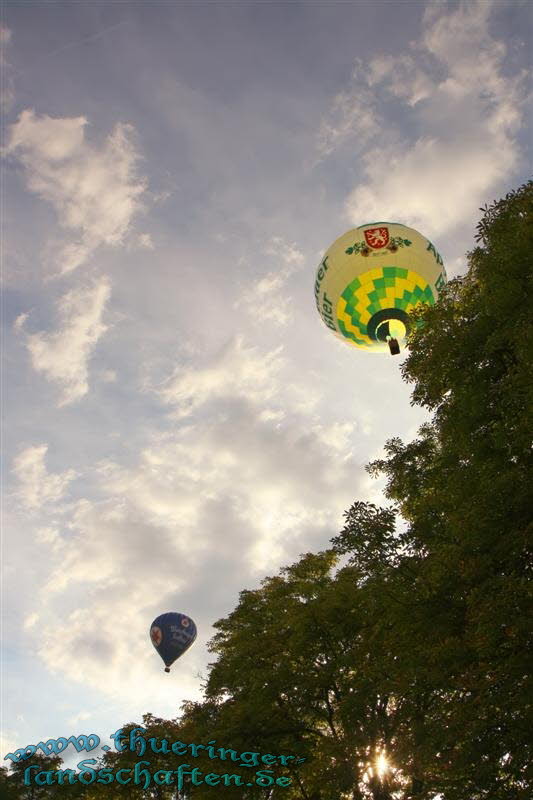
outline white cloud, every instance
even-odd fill
[[[41,657],[51,670],[126,698],[156,668],[147,634],[148,625],[156,614],[174,607],[192,614],[205,640],[211,634],[210,626],[245,585],[255,584],[260,577],[327,539],[328,529],[333,533],[356,488],[354,484],[355,460],[346,461],[345,444],[347,430],[309,430],[306,417],[293,418],[291,425],[261,415],[262,405],[233,398],[197,425],[182,425],[167,434],[155,435],[134,466],[126,468],[114,462],[101,463],[99,473],[103,502],[81,502],[69,523],[69,533],[51,559],[54,565],[39,596],[39,607],[60,609],[62,636],[57,638],[57,625],[39,628]],[[181,666],[181,675],[192,688],[200,654],[194,654]],[[101,683],[102,668],[106,670],[105,686]]]
[[[50,193],[58,188],[55,184],[63,177],[50,171],[50,163],[68,160],[78,153],[84,142],[84,128],[87,123],[86,117],[53,119],[47,115],[38,117],[33,110],[25,110],[20,115],[18,121],[10,126],[10,137],[6,149],[6,155],[19,151],[18,158],[28,171],[28,179],[31,190],[41,194],[47,199],[51,199]]]
[[[14,331],[18,333],[22,331],[27,320],[29,316],[28,312],[18,315],[13,324]]]
[[[319,156],[318,161],[326,157],[347,143],[354,145],[359,149],[365,146],[376,136],[380,133],[380,122],[379,117],[374,107],[374,99],[370,90],[360,84],[355,92],[342,91],[337,94],[332,103],[327,119],[323,119],[318,134],[317,148]]]
[[[19,485],[17,495],[24,505],[31,509],[40,509],[44,504],[55,503],[63,497],[70,482],[75,478],[77,473],[72,468],[61,473],[49,473],[46,468],[45,459],[48,448],[47,444],[26,447],[14,460],[13,472],[18,479]]]
[[[50,203],[56,210],[60,224],[65,228],[78,234],[81,238],[65,245],[58,257],[61,274],[69,272],[84,264],[98,246],[105,244],[115,246],[122,244],[130,229],[133,216],[141,208],[140,197],[146,187],[145,181],[136,175],[136,165],[139,157],[132,142],[133,130],[132,125],[118,124],[99,148],[86,142],[85,130],[88,123],[86,117],[68,118],[53,118],[47,115],[38,115],[32,110],[24,110],[11,128],[4,154],[14,156],[24,167],[28,189]]]
[[[294,243],[289,245],[282,237],[276,236],[270,239],[265,249],[266,253],[282,259],[291,269],[291,273],[297,268],[303,266],[305,258],[303,253],[298,249]]]
[[[62,275],[73,271],[86,262],[92,253],[92,247],[82,242],[72,242],[63,246],[58,257],[58,261],[62,264],[61,271]]]
[[[460,4],[452,10],[446,3],[430,4],[423,18],[421,39],[411,44],[411,52],[375,57],[367,65],[357,62],[352,90],[339,95],[335,104],[342,109],[341,122],[325,122],[328,137],[321,132],[318,144],[319,152],[328,153],[346,141],[359,147],[360,180],[346,199],[346,212],[350,222],[356,224],[379,219],[399,220],[419,228],[430,236],[440,235],[465,221],[470,224],[480,204],[485,201],[522,165],[516,137],[521,125],[526,97],[525,73],[510,75],[504,70],[505,44],[489,32],[489,20],[493,4],[484,0]],[[407,139],[399,131],[397,102],[402,104],[404,114],[415,136]],[[368,135],[361,129],[362,117],[368,129]]]
[[[275,272],[269,272],[248,290],[242,293],[238,301],[234,304],[234,308],[243,308],[250,315],[253,324],[262,325],[266,322],[271,322],[280,326],[286,325],[290,320],[291,297],[282,292],[286,282],[285,277]]]
[[[76,726],[79,722],[84,721],[89,719],[93,716],[93,712],[87,711],[81,711],[71,716],[68,720],[68,724],[72,726]]]
[[[50,566],[38,596],[40,612],[40,656],[49,669],[128,700],[151,673],[150,686],[157,686],[157,663],[146,632],[156,613],[174,608],[190,613],[197,623],[203,644],[211,635],[213,621],[230,610],[239,591],[303,553],[321,547],[337,531],[343,512],[367,478],[350,447],[352,423],[319,423],[285,379],[288,367],[279,349],[264,353],[237,338],[199,368],[181,368],[160,391],[161,398],[178,412],[165,433],[152,431],[136,462],[128,467],[111,458],[100,463],[94,475],[100,499],[83,500],[72,511],[63,537],[51,526],[38,534],[50,541]],[[195,672],[205,667],[205,650],[194,648],[180,666],[180,688],[191,697],[199,690]],[[42,626],[43,614],[53,613],[54,626]],[[59,614],[62,636],[56,637]],[[100,678],[105,667],[106,682]]]
[[[326,445],[331,446],[337,451],[345,453],[344,458],[346,459],[351,456],[350,443],[352,435],[355,431],[356,425],[350,422],[340,423],[342,422],[336,422],[331,425],[326,427],[322,426],[317,426],[315,430],[318,436],[323,440]]]
[[[38,645],[40,657],[50,670],[130,701],[138,691],[138,686],[147,682],[147,670],[152,670],[152,681],[157,667],[148,636],[149,622],[168,604],[165,599],[182,591],[190,572],[187,549],[181,537],[176,537],[171,520],[158,524],[149,508],[143,516],[129,498],[114,493],[110,501],[98,505],[87,501],[80,503],[69,524],[69,535],[63,539],[60,551],[49,559],[51,569],[39,594],[39,604],[49,619],[52,612],[56,620],[53,625],[40,624]],[[195,694],[194,672],[183,680],[184,698],[188,688]],[[62,635],[57,637],[57,618],[61,619]],[[102,683],[103,670],[107,679]]]
[[[255,325],[263,325],[266,321],[282,326],[287,324],[291,317],[291,305],[293,301],[286,287],[288,279],[303,266],[305,261],[304,255],[295,244],[289,244],[281,237],[276,237],[271,238],[264,249],[264,253],[276,259],[276,268],[270,271],[257,281],[250,281],[251,287],[243,292],[234,305],[235,308],[246,310]]]
[[[498,139],[486,143],[487,147],[480,149],[478,137],[474,136],[468,142],[466,136],[460,141],[437,138],[420,139],[402,154],[385,154],[378,148],[367,153],[363,160],[366,168],[366,174],[373,176],[353,191],[346,202],[351,224],[359,224],[376,219],[398,220],[410,224],[431,236],[441,234],[476,213],[480,202],[486,198],[491,186],[505,178],[516,164],[516,151],[499,145]]]
[[[59,552],[61,548],[62,544],[60,532],[57,527],[51,526],[37,528],[35,535],[35,539],[37,543],[42,544],[51,552]]]
[[[101,320],[111,293],[110,285],[107,277],[103,277],[93,285],[73,290],[64,295],[57,304],[62,325],[53,333],[26,334],[26,344],[31,356],[33,367],[44,374],[48,380],[58,383],[63,392],[58,406],[64,406],[80,399],[88,393],[88,362],[98,341],[108,328]],[[22,328],[22,322],[17,328]]]
[[[160,391],[160,396],[165,403],[175,406],[177,416],[186,417],[208,400],[230,396],[240,396],[252,401],[258,400],[267,401],[277,390],[277,376],[284,363],[281,347],[265,354],[255,348],[245,345],[243,337],[236,337],[217,353],[207,364],[190,369],[179,367]]]
[[[2,732],[0,730],[0,751],[3,760],[8,753],[14,753],[21,746],[19,730],[11,729],[7,729]],[[7,761],[4,766],[6,766],[12,762]]]
[[[138,236],[138,246],[145,249],[154,249],[154,244],[151,236],[149,233],[145,233]]]
[[[28,615],[24,621],[24,622],[23,626],[25,630],[28,630],[34,627],[38,621],[39,617],[37,613],[34,612],[29,615]]]
[[[370,73],[368,77],[368,82],[371,87],[385,80],[389,81],[388,88],[391,93],[406,101],[407,105],[412,107],[421,101],[431,96],[434,89],[434,81],[424,70],[410,54],[403,54],[398,56],[388,55],[380,56],[372,60],[370,64]]]

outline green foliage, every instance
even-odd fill
[[[404,377],[414,384],[413,401],[435,411],[432,424],[423,427],[417,440],[407,446],[395,439],[387,445],[387,458],[370,466],[372,473],[384,472],[388,479],[387,496],[396,502],[408,523],[411,551],[423,556],[416,570],[428,593],[428,602],[434,597],[447,607],[457,652],[445,646],[443,618],[426,644],[427,658],[444,646],[450,683],[438,707],[433,724],[446,768],[439,779],[446,798],[503,798],[527,796],[525,773],[530,757],[527,712],[531,699],[530,625],[531,611],[529,538],[531,531],[533,352],[532,299],[533,181],[487,209],[478,229],[481,245],[469,254],[469,274],[450,283],[441,302],[418,313],[426,324],[413,333],[411,352],[404,365]]]

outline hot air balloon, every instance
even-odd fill
[[[170,612],[159,615],[153,622],[150,629],[150,636],[152,643],[165,664],[165,672],[170,673],[170,667],[193,643],[197,634],[197,629],[193,620],[182,613]]]
[[[327,251],[317,270],[315,285],[315,297],[318,311],[324,322],[338,337],[356,347],[375,352],[383,351],[398,354],[410,328],[408,313],[420,303],[434,304],[447,279],[442,259],[431,242],[415,230],[397,222],[373,222],[348,231],[336,240]]]

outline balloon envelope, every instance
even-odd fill
[[[366,350],[387,352],[389,339],[397,339],[402,345],[409,330],[408,313],[420,303],[434,304],[447,278],[442,259],[431,242],[415,230],[399,223],[375,222],[352,229],[337,239],[326,252],[317,270],[315,285],[315,298],[318,311],[324,322],[339,338],[353,346]]]
[[[165,664],[165,671],[169,672],[170,667],[193,643],[197,634],[197,629],[193,620],[184,614],[175,612],[169,612],[159,615],[153,622],[150,629],[150,636],[152,643]]]

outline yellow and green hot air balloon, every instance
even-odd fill
[[[361,349],[398,353],[409,331],[408,313],[420,303],[434,304],[442,287],[447,279],[442,259],[431,242],[415,230],[399,223],[373,222],[348,231],[336,240],[327,251],[317,270],[315,285],[315,297],[318,311],[327,327],[343,340]]]

